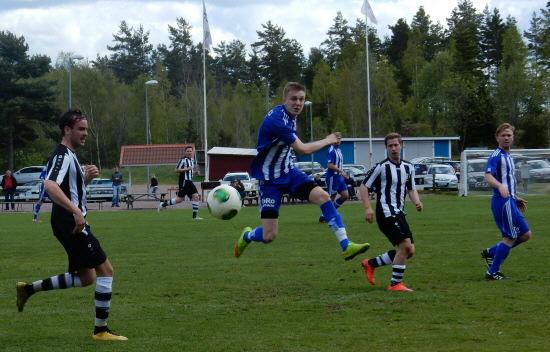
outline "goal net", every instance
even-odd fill
[[[550,195],[550,149],[512,149],[511,155],[514,162],[515,174],[517,181],[517,194],[522,195],[531,194]],[[466,150],[461,153],[461,165],[459,195],[464,196],[471,194],[489,194],[493,191],[484,178],[488,158],[493,152],[494,150]]]

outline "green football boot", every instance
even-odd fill
[[[345,260],[350,260],[354,258],[356,256],[367,251],[370,247],[370,243],[357,244],[353,242],[350,241],[346,249],[347,250],[344,250],[342,254]]]
[[[249,244],[249,242],[246,242],[243,237],[246,232],[249,232],[253,229],[250,227],[245,227],[242,231],[240,236],[236,242],[234,248],[234,256],[238,258],[240,257],[246,248]]]

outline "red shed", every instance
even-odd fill
[[[218,147],[214,147],[208,151],[209,173],[209,180],[217,180],[222,178],[228,172],[250,172],[250,167],[253,159],[257,153],[256,149],[236,148]]]

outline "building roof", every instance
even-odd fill
[[[256,156],[257,154],[257,150],[255,149],[243,148],[238,148],[218,147],[214,147],[208,151],[209,156],[210,155],[235,155],[252,156]]]
[[[120,167],[141,166],[175,165],[184,154],[186,147],[190,146],[195,150],[195,144],[155,144],[153,145],[132,145],[122,146],[119,163]]]
[[[444,140],[448,141],[449,140],[460,140],[460,137],[456,136],[451,136],[453,137],[402,137],[403,142],[404,141],[427,141]],[[355,142],[365,142],[369,141],[369,138],[342,138],[342,141]],[[372,141],[384,141],[384,137],[374,137],[373,136]]]

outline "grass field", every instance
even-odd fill
[[[417,254],[408,265],[405,280],[415,293],[385,292],[390,275],[390,267],[377,270],[377,287],[366,284],[358,259],[347,263],[341,258],[336,240],[326,226],[317,223],[318,209],[311,205],[283,206],[278,239],[270,245],[252,244],[239,260],[232,256],[233,243],[243,226],[258,224],[257,207],[247,207],[232,221],[224,222],[210,218],[203,208],[201,215],[208,219],[201,222],[190,222],[190,209],[169,210],[159,214],[151,211],[92,212],[88,219],[115,267],[114,291],[109,326],[131,340],[123,343],[96,343],[90,339],[94,315],[92,287],[40,293],[30,299],[23,313],[18,313],[15,306],[15,281],[31,281],[64,272],[66,268],[65,253],[51,234],[48,214],[43,214],[43,223],[33,224],[30,214],[0,214],[0,351],[393,351],[547,351],[549,342],[547,321],[550,259],[548,255],[550,226],[547,222],[550,197],[530,197],[527,217],[534,234],[533,240],[513,250],[502,270],[514,279],[500,282],[486,282],[483,278],[485,268],[478,251],[500,239],[491,219],[488,197],[466,197],[426,195],[423,199],[426,211],[419,213],[410,211],[408,218],[415,236]],[[367,255],[371,257],[390,248],[376,226],[363,223],[361,204],[347,204],[341,208],[352,240],[370,242],[372,246]]]

